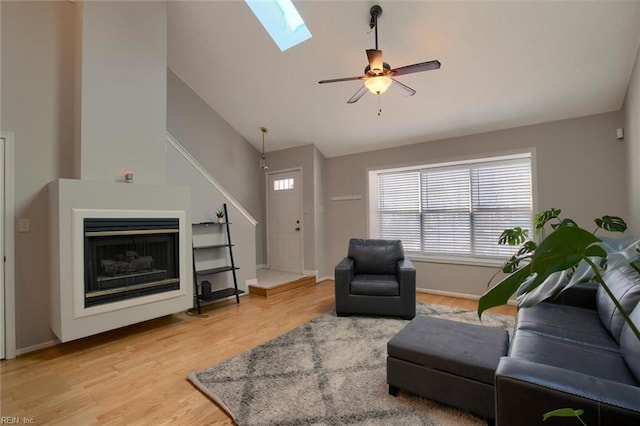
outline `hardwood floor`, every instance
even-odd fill
[[[0,416],[28,417],[36,424],[87,425],[94,424],[117,425],[178,425],[233,424],[226,414],[185,379],[189,370],[201,370],[269,340],[334,308],[332,280],[315,285],[297,289],[268,298],[252,295],[243,296],[239,305],[227,300],[202,310],[209,317],[201,318],[180,314],[157,319],[24,355],[12,360],[0,362]],[[418,293],[417,298],[420,302],[451,305],[475,310],[476,301]],[[507,306],[494,309],[498,313],[515,314],[515,307]]]

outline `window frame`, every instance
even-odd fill
[[[437,160],[426,162],[418,162],[410,164],[383,166],[367,169],[367,192],[367,202],[366,206],[367,212],[367,218],[366,222],[368,238],[379,238],[378,230],[373,228],[378,224],[378,175],[384,173],[417,170],[496,161],[529,158],[531,166],[531,198],[532,216],[538,210],[537,191],[537,163],[535,147],[526,149],[495,153],[491,153],[451,159]],[[433,254],[426,254],[414,252],[407,252],[408,257],[414,261],[420,262],[464,265],[493,267],[502,265],[509,256],[488,256]]]

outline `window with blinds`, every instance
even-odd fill
[[[372,172],[370,186],[372,190],[370,208],[376,209],[370,222],[371,234],[377,238],[402,240],[405,251],[425,255],[438,255],[458,257],[505,257],[513,254],[514,247],[497,245],[498,238],[504,229],[518,226],[531,231],[532,217],[531,155],[527,154],[516,157],[477,160],[461,163],[429,166]]]

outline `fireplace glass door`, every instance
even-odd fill
[[[179,223],[178,218],[115,219],[87,218],[84,221],[85,241],[85,307],[89,307],[179,289]]]

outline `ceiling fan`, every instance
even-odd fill
[[[331,83],[356,80],[364,80],[364,85],[346,102],[350,104],[357,102],[367,91],[379,95],[385,92],[392,84],[401,89],[409,96],[415,95],[416,91],[408,86],[400,82],[393,77],[424,71],[439,69],[442,64],[437,60],[423,62],[391,69],[390,65],[382,60],[382,51],[378,49],[378,32],[377,21],[382,13],[382,8],[378,5],[373,5],[370,10],[371,19],[369,25],[371,29],[375,29],[375,49],[367,49],[366,52],[369,64],[364,68],[364,75],[360,76],[323,80],[319,81],[319,84]]]

